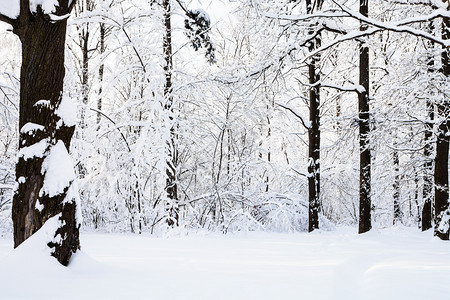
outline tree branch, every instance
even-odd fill
[[[339,6],[348,16],[367,24],[379,28],[379,29],[397,32],[403,32],[427,39],[434,42],[446,47],[450,46],[450,40],[443,40],[434,36],[433,35],[421,30],[406,26],[410,24],[423,22],[427,22],[437,18],[450,18],[450,12],[442,8],[437,9],[430,14],[418,17],[415,17],[393,22],[381,22],[362,15],[358,12],[355,12],[343,5],[334,0],[331,1]]]
[[[309,122],[304,120],[304,118],[292,108],[288,106],[279,103],[275,103],[279,106],[289,111],[297,117],[301,122],[305,129],[309,130],[311,127],[312,126],[308,125],[309,123]]]
[[[0,14],[0,21],[4,22],[10,25],[14,28],[18,25],[17,23],[19,21],[16,19],[11,18],[3,14]]]
[[[69,1],[68,9],[68,13],[70,13],[72,11],[76,4],[77,0],[73,0]]]

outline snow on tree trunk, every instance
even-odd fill
[[[308,129],[308,153],[309,157],[308,168],[308,187],[309,209],[309,224],[308,228],[309,232],[319,228],[319,219],[318,215],[320,207],[320,84],[320,55],[318,54],[311,58],[311,62],[308,64],[309,76],[309,82],[311,86],[309,94],[309,99],[310,123],[311,125]],[[310,43],[309,50],[312,52],[321,46],[321,36],[319,33],[312,43]],[[313,6],[311,1],[306,1],[308,14],[313,14]],[[317,8],[320,9],[322,5],[322,1],[318,1]],[[314,34],[312,30],[310,34]]]
[[[444,94],[442,99],[437,103],[437,116],[440,120],[438,128],[437,139],[434,176],[435,184],[435,235],[444,240],[449,240],[450,230],[450,218],[448,168],[450,136],[449,128],[450,124],[449,124],[450,100],[447,94]],[[448,81],[450,76],[450,57],[449,48],[442,50],[442,73],[445,77],[445,80]],[[444,18],[442,25],[442,37],[446,40],[450,38],[450,18]]]
[[[57,17],[67,15],[70,11],[68,1],[60,0],[57,8],[51,3],[37,3],[34,7],[29,5],[29,1],[21,1],[21,8],[19,16],[9,22],[13,27],[13,32],[19,36],[22,44],[22,62],[20,80],[20,105],[19,128],[21,128],[19,142],[19,156],[16,168],[16,175],[18,186],[13,199],[12,215],[14,227],[14,247],[18,246],[43,226],[46,221],[59,214],[59,226],[48,240],[48,245],[52,250],[52,254],[62,265],[67,265],[72,254],[79,249],[79,236],[80,218],[77,192],[73,184],[75,177],[73,166],[68,150],[74,130],[76,112],[69,99],[63,98],[63,82],[65,73],[64,58],[67,18]]]
[[[433,125],[432,123],[434,119],[434,104],[432,99],[427,99],[426,102],[427,116],[428,114],[427,122],[423,125],[425,126],[424,135],[424,164],[423,168],[424,172],[423,193],[424,204],[422,210],[422,232],[432,228],[432,205],[434,201],[433,188],[433,155],[434,151],[433,146]],[[428,73],[431,74],[435,71],[434,55],[431,51],[428,58]],[[434,31],[434,27],[432,22],[430,22],[429,27],[431,35]],[[434,49],[434,43],[428,42],[430,49]]]
[[[360,50],[359,83],[364,89],[364,91],[358,93],[359,102],[359,128],[360,150],[360,197],[359,220],[359,233],[363,233],[369,231],[371,228],[371,154],[369,142],[370,125],[369,122],[370,115],[369,104],[369,48],[361,41]],[[360,0],[360,13],[364,16],[368,16],[368,0]],[[362,31],[367,30],[367,25],[364,24],[360,26]]]
[[[167,180],[166,184],[167,200],[167,222],[169,226],[178,226],[179,218],[178,196],[177,177],[177,155],[178,157],[176,138],[176,120],[174,120],[174,104],[172,82],[173,65],[172,54],[172,39],[171,16],[172,12],[170,2],[170,0],[163,0],[164,18],[164,26],[165,30],[163,40],[163,53],[165,62],[164,69],[165,78],[164,95],[166,102],[165,107],[169,114],[169,118],[172,124],[170,124],[170,138],[167,145],[168,151],[168,156],[166,170]]]

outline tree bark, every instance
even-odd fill
[[[399,155],[398,150],[395,149],[393,153],[394,174],[393,193],[394,204],[393,206],[394,210],[393,225],[395,225],[401,222],[402,214],[400,207],[400,188],[399,159]],[[397,147],[397,144],[395,142],[394,147]]]
[[[359,233],[363,233],[369,231],[371,228],[371,154],[369,142],[370,127],[369,120],[370,116],[369,99],[369,48],[361,41],[360,48],[359,83],[365,90],[358,93],[359,125],[360,153],[360,196],[359,219]],[[368,0],[360,0],[360,13],[364,16],[368,17]],[[367,25],[363,24],[362,23],[361,28],[362,31],[367,30]]]
[[[103,61],[100,65],[99,70],[99,80],[100,84],[99,93],[99,97],[97,103],[97,110],[98,108],[96,123],[99,124],[101,120],[102,102],[102,94],[103,86],[102,88],[103,83],[104,73],[104,64]],[[100,51],[102,61],[103,59],[103,53],[104,55],[106,49],[105,45],[106,31],[106,27],[105,23],[100,23]]]
[[[426,99],[426,108],[428,117],[428,121],[425,125],[424,142],[425,143],[424,150],[424,158],[425,160],[423,168],[424,172],[423,195],[424,204],[422,210],[422,232],[432,228],[432,203],[434,202],[433,185],[433,145],[432,141],[433,135],[434,107],[432,99]],[[430,74],[434,73],[434,57],[433,53],[430,53],[428,59],[428,73]],[[430,24],[430,33],[434,33],[434,27],[432,21]],[[430,42],[429,41],[430,51],[434,48],[434,43]]]
[[[171,123],[170,134],[170,139],[168,142],[168,157],[166,171],[167,178],[166,183],[166,191],[168,200],[167,207],[167,222],[169,226],[178,226],[179,218],[177,178],[177,157],[178,157],[176,141],[176,124],[172,124]],[[165,78],[164,95],[166,103],[164,108],[170,113],[170,120],[174,123],[174,107],[172,81],[173,66],[172,55],[172,40],[171,17],[172,12],[171,7],[171,0],[163,0],[164,18],[165,33],[163,40],[163,51],[165,63],[164,68]]]
[[[449,188],[448,175],[449,144],[450,140],[449,128],[450,124],[449,120],[450,106],[450,99],[445,96],[437,105],[437,111],[438,119],[441,120],[438,127],[435,163],[434,179],[435,183],[435,235],[444,240],[449,240],[450,230]],[[448,48],[442,50],[441,61],[442,59],[442,73],[448,82],[450,75],[450,52]],[[446,40],[450,38],[450,18],[444,18],[442,25],[442,38]]]
[[[14,247],[18,246],[43,226],[46,221],[52,217],[59,215],[60,227],[56,230],[54,237],[61,236],[60,240],[49,241],[48,245],[52,250],[52,254],[62,265],[67,265],[72,254],[80,248],[79,237],[79,224],[76,218],[76,201],[66,196],[72,182],[56,195],[48,195],[43,188],[46,179],[42,165],[51,150],[60,140],[68,150],[75,126],[67,126],[56,112],[62,100],[63,82],[65,73],[64,60],[65,41],[67,21],[63,20],[52,22],[39,6],[35,14],[30,14],[28,1],[21,1],[21,11],[18,20],[13,26],[13,32],[18,35],[22,43],[22,62],[20,78],[20,103],[19,128],[24,129],[24,125],[29,124],[37,125],[40,129],[26,132],[21,130],[19,140],[19,147],[22,151],[40,142],[45,142],[47,148],[41,154],[29,157],[20,155],[16,168],[16,179],[18,183],[18,188],[13,199],[12,215],[14,227]],[[55,15],[64,15],[70,12],[67,1],[61,1]]]
[[[309,95],[310,126],[308,130],[308,155],[309,159],[308,166],[308,180],[309,220],[309,224],[308,228],[309,232],[319,228],[320,192],[320,107],[320,74],[318,66],[320,62],[320,55],[316,54],[308,64],[310,90]],[[310,42],[309,51],[313,51],[321,46],[321,36],[319,33],[316,38]],[[308,15],[314,12],[314,6],[311,0],[306,1]],[[317,7],[317,9],[320,9],[322,5],[322,1],[320,0],[314,3]],[[310,33],[313,34],[313,28]]]

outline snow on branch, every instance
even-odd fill
[[[402,5],[406,5],[429,6],[433,8],[444,8],[444,1],[440,0],[391,0],[391,3],[396,4]]]
[[[431,34],[424,31],[413,28],[405,25],[417,23],[430,21],[437,18],[450,18],[450,11],[442,8],[436,9],[432,13],[418,17],[404,19],[404,20],[389,22],[383,22],[364,16],[358,12],[353,11],[341,4],[334,0],[332,0],[335,4],[339,6],[348,16],[358,20],[369,25],[376,27],[383,30],[387,30],[397,32],[402,32],[409,33],[416,36],[424,38],[446,47],[450,47],[450,41],[441,39],[436,37]]]
[[[365,88],[361,85],[357,85],[341,86],[328,83],[322,83],[321,82],[320,87],[336,89],[337,90],[345,92],[356,92],[359,94],[366,92]]]
[[[61,16],[55,15],[56,9],[58,7],[60,7],[60,0],[10,0],[8,1],[0,1],[0,21],[4,22],[16,28],[19,24],[19,16],[23,16],[23,18],[28,18],[30,12],[35,13],[38,7],[41,7],[42,11],[49,16],[50,20],[54,22],[65,20],[69,17],[70,12],[73,8],[77,0],[70,0],[67,9],[67,13]]]
[[[411,24],[431,21],[438,18],[450,18],[450,10],[449,12],[441,2],[440,6],[436,1],[420,1],[423,2],[429,2],[431,6],[435,8],[433,12],[429,14],[405,19],[397,21],[387,22],[383,22],[364,16],[358,12],[352,10],[334,0],[332,0],[341,10],[341,12],[337,12],[333,9],[328,11],[318,11],[317,13],[306,15],[281,15],[279,16],[271,14],[266,15],[266,17],[271,18],[295,22],[300,21],[305,21],[313,19],[322,19],[321,24],[325,29],[333,32],[347,34],[352,31],[332,24],[330,20],[334,18],[350,17],[364,23],[378,28],[380,30],[371,30],[370,34],[383,30],[408,33],[416,36],[421,37],[446,47],[450,47],[450,41],[439,38],[427,32],[407,26]],[[355,35],[355,37],[347,36],[346,38],[339,40],[339,42],[351,39],[357,37],[367,36],[367,30],[364,35]],[[322,51],[330,47],[323,47]]]

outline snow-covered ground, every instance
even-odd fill
[[[354,229],[345,228],[330,232],[284,234],[270,233],[245,233],[222,235],[212,234],[164,237],[87,233],[82,234],[82,251],[75,256],[69,268],[60,267],[54,259],[46,257],[46,247],[42,247],[40,237],[30,239],[22,246],[11,252],[12,241],[0,238],[0,299],[328,299],[450,299],[450,243],[433,238],[431,232],[422,233],[415,229],[397,228],[375,231],[362,235],[357,235]]]

